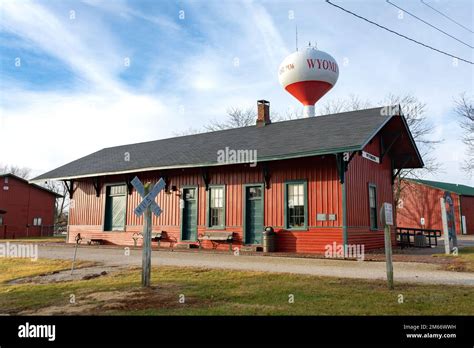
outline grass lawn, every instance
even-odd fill
[[[454,261],[444,267],[448,270],[457,271],[474,272],[474,247],[467,247],[459,249],[458,256],[451,255],[439,254],[432,255],[438,257],[450,258]]]
[[[30,237],[11,239],[2,239],[0,242],[2,243],[6,242],[15,243],[65,243],[66,239],[66,236],[50,236],[48,237]]]
[[[272,273],[194,268],[161,267],[152,270],[152,288],[144,290],[140,288],[140,269],[127,269],[98,278],[80,281],[44,284],[7,284],[8,280],[70,268],[70,261],[40,259],[35,262],[25,259],[0,259],[0,314],[77,314],[138,315],[474,315],[474,288],[461,286],[397,284],[394,291],[387,290],[385,282]],[[398,303],[399,295],[403,295],[404,303]],[[75,304],[70,303],[71,295],[75,296]],[[294,303],[289,303],[290,295],[294,295]]]

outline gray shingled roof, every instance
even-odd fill
[[[381,107],[369,109],[273,123],[262,127],[252,126],[192,135],[106,148],[74,161],[34,178],[33,181],[48,179],[64,179],[157,169],[206,166],[217,165],[217,151],[226,147],[236,150],[242,149],[257,150],[258,161],[263,161],[360,150],[381,128],[392,116],[381,116]],[[130,161],[124,161],[124,155],[127,151],[130,155]]]

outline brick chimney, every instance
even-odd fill
[[[270,114],[270,109],[269,111],[270,104],[268,101],[264,100],[258,100],[257,102],[257,106],[258,112],[256,124],[257,127],[262,127],[271,123]]]

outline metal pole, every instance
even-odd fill
[[[71,275],[73,274],[76,258],[78,246],[80,242],[82,239],[80,235],[81,234],[78,234],[75,239],[76,243],[74,255],[72,265],[71,271]]]
[[[148,205],[144,214],[143,239],[142,266],[142,287],[150,287],[151,269],[151,241],[152,219],[151,209]],[[145,197],[150,191],[150,183],[146,183],[144,187]]]
[[[391,290],[395,289],[394,288],[393,275],[392,252],[391,235],[390,230],[390,226],[386,224],[385,227],[384,231],[385,239],[385,248],[386,264],[387,276],[388,288]]]

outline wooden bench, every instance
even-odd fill
[[[89,245],[100,245],[105,244],[105,240],[98,238],[84,238],[84,241]]]
[[[166,232],[164,231],[160,231],[156,232],[152,232],[151,236],[151,240],[157,242],[158,242],[158,247],[160,247],[161,241],[161,240],[165,240],[168,238]]]
[[[229,250],[232,251],[233,238],[234,232],[220,231],[207,231],[201,234],[200,233],[198,240],[200,250],[202,247],[202,241],[206,240],[211,241],[215,249],[216,247],[217,249],[217,243],[222,242],[230,243],[229,244]]]

